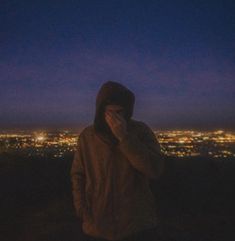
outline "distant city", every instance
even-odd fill
[[[210,131],[177,130],[173,130],[171,131],[154,131],[155,134],[160,144],[163,153],[168,156],[181,157],[204,156],[216,158],[220,158],[235,157],[235,133],[222,130]],[[8,133],[0,133],[0,153],[23,153],[29,156],[35,156],[48,157],[61,158],[68,154],[71,154],[75,151],[79,133],[67,130],[63,130],[55,132],[38,131],[26,132],[23,131],[15,133],[10,132]]]

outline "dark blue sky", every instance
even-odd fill
[[[119,81],[131,89],[136,95],[136,102],[134,114],[135,119],[142,120],[156,128],[220,128],[235,129],[235,0],[209,1],[205,0],[175,1],[165,1],[112,0],[104,1],[100,0],[92,1],[25,1],[1,1],[0,6],[0,57],[0,128],[24,127],[79,127],[93,122],[95,107],[95,98],[98,90],[102,83],[108,80]]]

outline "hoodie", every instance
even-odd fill
[[[149,184],[150,179],[156,179],[160,177],[163,169],[164,162],[159,143],[151,129],[143,122],[132,119],[134,100],[134,94],[123,86],[117,83],[111,82],[106,82],[101,88],[97,96],[95,121],[93,125],[86,126],[79,135],[77,146],[71,168],[71,177],[73,200],[74,205],[77,216],[82,220],[82,229],[84,233],[90,236],[110,240],[119,240],[130,236],[144,230],[158,226],[159,220],[155,199]],[[128,123],[127,128],[127,135],[119,142],[113,138],[106,127],[102,115],[104,110],[104,106],[109,103],[119,104],[125,107],[126,112],[125,117]]]
[[[118,143],[118,139],[115,137],[105,121],[104,116],[105,107],[108,105],[113,104],[119,105],[123,107],[124,109],[125,115],[124,117],[128,124],[133,114],[134,103],[135,101],[135,97],[134,93],[121,84],[117,82],[112,81],[108,81],[102,85],[97,95],[96,100],[96,110],[94,122],[94,126],[97,136],[98,134],[102,140],[111,145],[115,145]]]

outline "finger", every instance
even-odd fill
[[[106,121],[109,127],[112,128],[113,128],[113,124],[112,120],[107,118]]]
[[[111,112],[106,112],[106,115],[110,117],[111,119],[113,117],[113,113]]]
[[[108,116],[114,121],[116,121],[118,119],[116,115],[115,116],[115,112],[108,112],[107,115]]]
[[[113,121],[112,120],[111,116],[109,115],[105,115],[105,119],[109,122]]]
[[[109,125],[113,126],[117,124],[117,121],[114,116],[110,114],[106,114],[105,118]]]
[[[117,119],[122,120],[123,118],[120,114],[116,113],[114,113],[114,115]]]
[[[121,118],[116,114],[114,114],[113,117],[113,121],[118,124],[121,124],[123,122]]]
[[[117,113],[114,114],[114,115],[116,119],[118,119],[121,123],[125,122],[125,120],[122,115],[121,115]]]
[[[115,112],[110,111],[106,113],[107,115],[107,117],[108,115],[110,119],[109,120],[111,125],[114,126],[118,126],[124,124],[125,121],[122,117],[122,116]]]
[[[106,113],[105,118],[106,118],[111,121],[112,119],[113,121],[113,117],[111,113]]]
[[[106,116],[111,117],[109,118],[113,118],[113,113],[111,112],[106,112]]]

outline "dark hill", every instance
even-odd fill
[[[23,155],[17,155],[2,153],[0,157],[0,187],[1,192],[0,205],[1,209],[0,224],[0,240],[29,241],[75,241],[82,240],[81,224],[74,215],[70,185],[70,180],[69,173],[73,156],[69,155],[63,158],[44,158],[34,157],[30,158]],[[234,228],[235,220],[234,196],[235,184],[235,159],[222,159],[190,158],[168,158],[166,160],[166,165],[165,172],[161,179],[151,182],[151,187],[155,194],[162,222],[159,233],[163,240],[187,241],[218,241],[230,241],[235,240]]]

